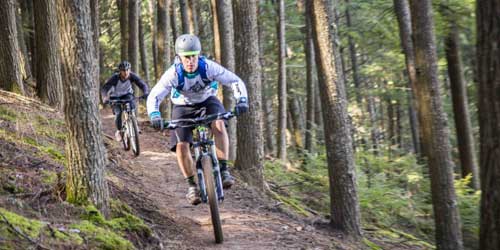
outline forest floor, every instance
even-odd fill
[[[185,181],[178,167],[174,153],[168,152],[168,136],[149,128],[147,120],[139,119],[142,132],[140,136],[141,155],[133,158],[132,152],[124,151],[118,142],[114,141],[114,119],[109,108],[100,110],[109,162],[107,176],[113,205],[111,217],[105,220],[91,208],[71,205],[64,201],[64,143],[65,133],[63,115],[36,101],[0,91],[0,215],[0,249],[205,249],[419,249],[423,248],[369,236],[360,243],[354,243],[329,227],[328,221],[323,216],[307,217],[296,214],[282,203],[273,199],[243,182],[236,172],[237,184],[225,192],[225,201],[219,206],[224,234],[224,244],[215,244],[208,205],[191,206],[185,198],[186,188]]]

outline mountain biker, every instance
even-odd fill
[[[173,106],[171,119],[194,118],[204,115],[222,113],[226,110],[216,96],[218,86],[217,82],[232,88],[234,97],[237,101],[235,109],[236,113],[242,113],[248,111],[247,92],[244,82],[236,75],[215,62],[200,56],[201,44],[197,36],[185,33],[177,38],[175,44],[176,57],[173,65],[164,73],[159,81],[153,88],[147,100],[147,110],[153,127],[160,128],[163,124],[159,108],[161,101],[170,94]],[[170,137],[170,149],[176,152],[178,164],[189,186],[186,197],[192,205],[200,204],[199,190],[194,179],[193,161],[191,156],[190,147],[192,140],[192,128],[177,128],[174,135]],[[234,179],[229,172],[227,164],[229,144],[224,120],[217,120],[211,123],[211,129],[215,139],[216,150],[221,172],[223,187],[228,188],[234,184]]]
[[[133,83],[142,90],[143,98],[146,98],[149,92],[149,87],[138,75],[131,71],[131,64],[127,61],[122,61],[118,66],[119,72],[112,75],[105,83],[101,90],[101,94],[103,97],[103,103],[105,104],[109,103],[110,99],[113,100],[129,101],[131,109],[135,110],[135,101],[134,90],[131,83]],[[115,133],[115,138],[117,141],[121,141],[123,135],[121,134],[122,124],[122,105],[113,105],[112,109],[115,116],[115,123],[117,130]]]

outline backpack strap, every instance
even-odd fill
[[[201,56],[200,55],[198,62],[198,66],[197,70],[202,80],[205,84],[211,84],[212,80],[209,79],[207,75],[207,64],[205,60],[205,57]],[[175,88],[179,91],[183,90],[184,84],[184,71],[182,63],[177,63],[175,64],[174,64],[178,79],[178,83],[176,87]]]

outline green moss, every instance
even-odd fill
[[[41,174],[42,176],[42,183],[49,185],[54,185],[57,181],[57,173],[53,171],[47,170],[42,170]]]
[[[80,230],[81,233],[84,234],[86,239],[88,239],[91,245],[96,244],[96,247],[102,249],[135,249],[131,242],[127,240],[121,236],[107,229],[99,227],[88,221],[83,221],[78,224],[71,225],[71,228]]]
[[[363,243],[367,246],[372,250],[383,250],[383,248],[374,243],[369,240],[365,238],[363,238]]]
[[[90,205],[86,207],[86,211],[82,218],[87,220],[95,224],[104,226],[115,231],[120,231],[135,232],[147,236],[151,236],[152,233],[150,228],[143,222],[143,220],[132,214],[130,207],[118,201],[113,200],[111,203],[111,215],[112,219],[106,220],[98,210],[94,206]]]
[[[9,121],[14,122],[17,120],[17,114],[8,109],[4,108],[5,107],[0,106],[0,119]]]
[[[4,216],[12,226],[18,229],[25,234],[32,238],[37,238],[40,233],[41,228],[43,227],[43,223],[37,220],[32,220],[6,210],[0,207],[0,212],[3,216],[0,216],[0,235],[5,236],[15,236],[15,234],[10,227],[5,221]]]

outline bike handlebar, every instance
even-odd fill
[[[233,112],[224,112],[226,113],[221,113],[204,116],[203,117],[193,118],[179,119],[168,121],[164,121],[163,125],[164,129],[170,129],[172,130],[178,128],[186,128],[195,127],[201,125],[205,125],[219,119],[228,120],[236,116]]]
[[[110,104],[124,104],[134,100],[146,99],[142,96],[138,96],[140,97],[135,97],[131,99],[125,99],[127,100],[119,99],[109,99],[108,102]]]

